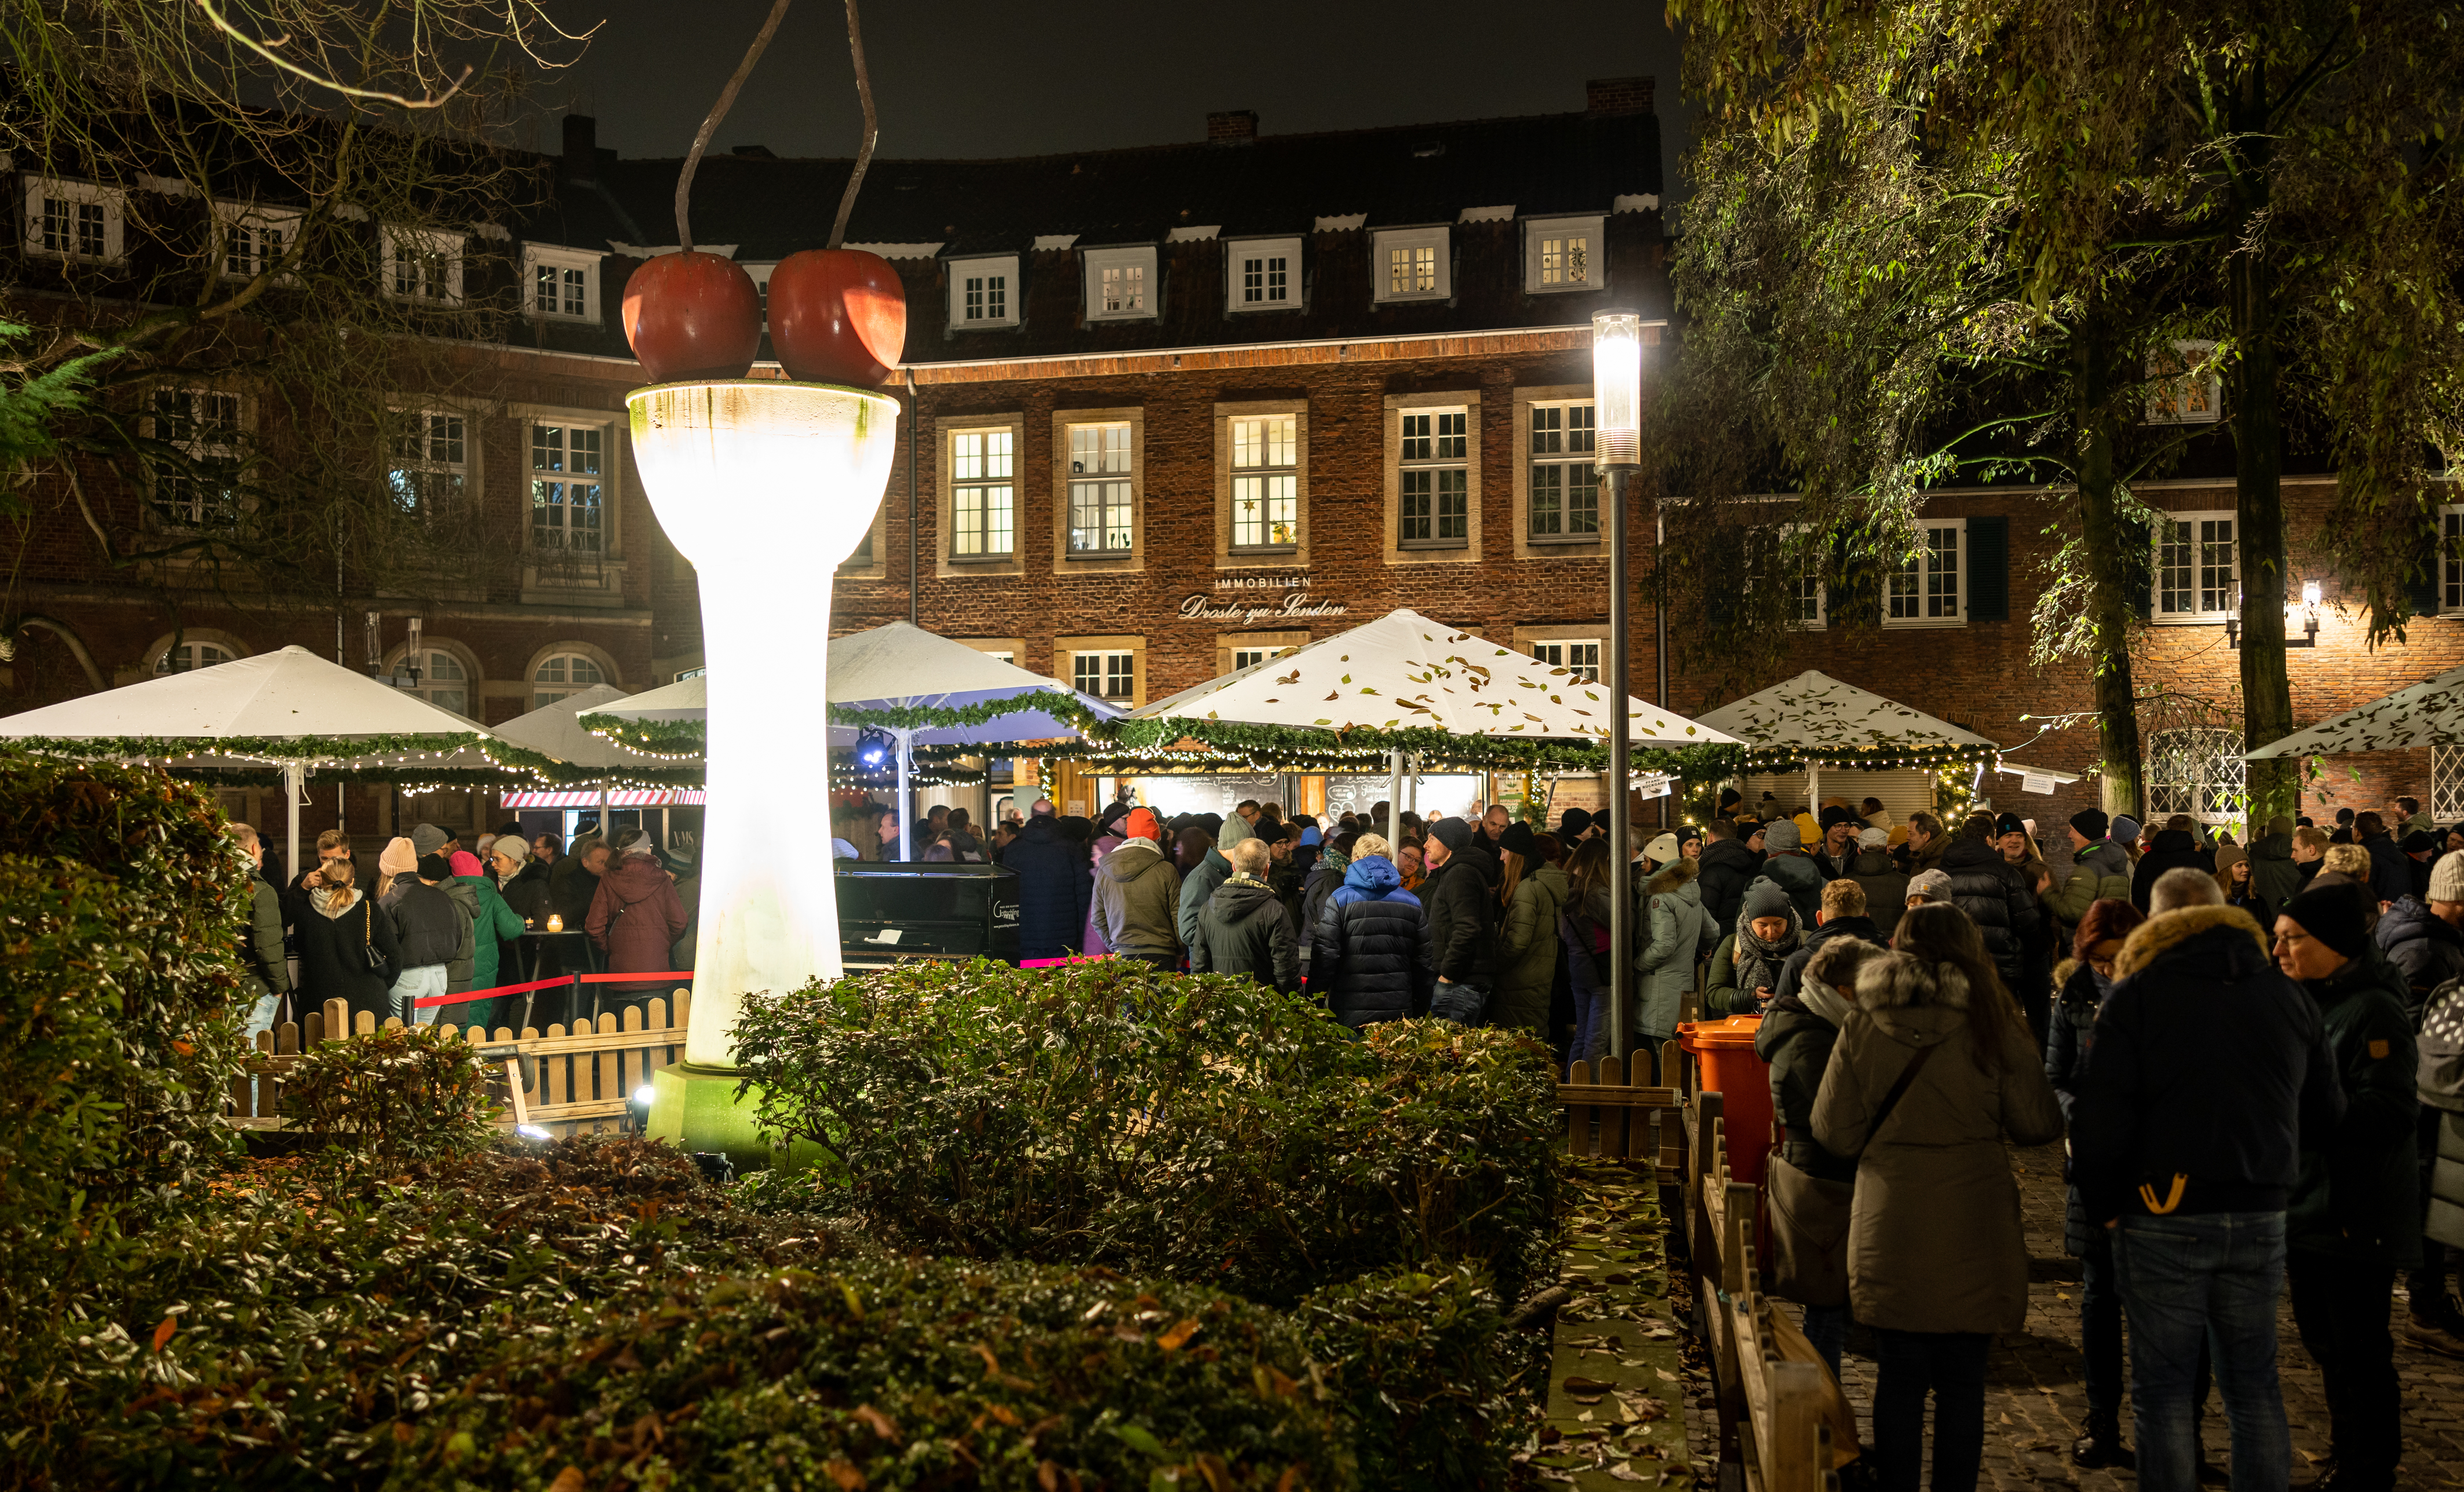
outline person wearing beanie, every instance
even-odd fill
[[[1551,1043],[1551,1014],[1560,953],[1559,920],[1572,890],[1564,872],[1545,857],[1540,836],[1526,823],[1517,820],[1504,824],[1495,843],[1502,872],[1498,890],[1503,903],[1497,932],[1497,973],[1488,1013],[1489,1024],[1522,1030],[1546,1045]],[[1686,972],[1690,983],[1690,949]]]
[[[2196,1408],[2208,1392],[2198,1371],[2204,1344],[2230,1419],[2233,1479],[2254,1486],[2286,1487],[2291,1479],[2289,1435],[2277,1374],[2276,1323],[2286,1258],[2287,1208],[2306,1166],[2302,1143],[2340,1125],[2346,1109],[2318,1004],[2270,961],[2268,936],[2241,909],[2205,904],[2150,916],[2128,932],[2111,961],[2112,983],[2092,1024],[2093,1050],[2071,1107],[2071,1173],[2087,1230],[2109,1235],[2126,1316],[2138,1479],[2149,1491],[2190,1492],[2197,1484]]]
[[[1703,1000],[1705,1016],[1758,1015],[1779,988],[1787,960],[1804,945],[1805,922],[1797,913],[1795,898],[1777,883],[1763,876],[1747,889],[1735,925],[1714,951]]]
[[[2387,909],[2373,931],[2374,942],[2406,980],[2408,1012],[2417,1032],[2426,1029],[2431,998],[2440,987],[2464,977],[2464,854],[2449,851],[2429,867],[2425,898],[2405,897]],[[2464,1316],[2447,1284],[2448,1244],[2424,1233],[2421,1265],[2411,1273],[2407,1338],[2416,1346],[2451,1357],[2464,1358]],[[2442,1129],[2456,1122],[2454,1115],[2425,1101],[2418,1136],[2424,1211],[2431,1204],[2433,1174]],[[2421,1092],[2426,1101],[2432,1096],[2431,1057],[2425,1053]]]
[[[1435,983],[1430,994],[1430,1013],[1469,1023],[1485,1008],[1496,976],[1495,911],[1502,867],[1489,856],[1474,851],[1474,826],[1464,819],[1449,817],[1433,822],[1422,853],[1428,872],[1417,894],[1425,910],[1435,958]]]
[[[2397,843],[2397,848],[2409,864],[2412,896],[2425,900],[2431,867],[2443,840],[2443,835],[2435,835],[2427,831],[2407,831]]]
[[[1880,939],[1885,946],[1905,907],[1909,878],[1888,852],[1888,833],[1880,827],[1868,827],[1859,834],[1857,851],[1849,865],[1849,876],[1864,893],[1866,911]]]
[[[2253,891],[2269,909],[2279,909],[2300,891],[2305,880],[2293,856],[2295,824],[2289,816],[2277,815],[2267,823],[2264,832],[2255,837],[2248,848]]]
[[[1822,809],[1818,820],[1820,843],[1813,856],[1816,871],[1824,883],[1849,876],[1855,856],[1859,834],[1865,825],[1847,806],[1835,804]]]
[[[380,856],[381,890],[377,898],[378,909],[394,922],[399,951],[399,971],[388,995],[393,1013],[407,1024],[434,1023],[441,1007],[417,1005],[419,999],[451,993],[451,979],[458,971],[468,988],[469,962],[473,951],[473,915],[457,898],[435,884],[451,877],[450,865],[439,855],[416,856],[409,838],[395,838]]]
[[[1680,858],[1679,841],[1675,833],[1663,831],[1646,844],[1643,850],[1646,871],[1656,871]]]
[[[1763,856],[1749,847],[1741,826],[1730,819],[1714,819],[1708,826],[1708,838],[1699,858],[1698,891],[1712,935],[1734,925],[1747,887],[1758,876]]]
[[[416,854],[421,857],[444,853],[451,838],[445,829],[429,823],[422,823],[412,826],[408,837]]]
[[[2115,815],[2111,821],[2109,838],[2112,842],[2123,847],[2134,863],[2139,853],[2138,845],[2141,834],[2141,825],[2137,820],[2127,815]]]
[[[1820,889],[1827,879],[1812,855],[1806,851],[1798,823],[1793,819],[1777,819],[1765,827],[1766,856],[1757,872],[1774,883],[1793,899],[1800,926],[1812,924],[1818,907]]]
[[[1095,868],[1092,887],[1092,924],[1110,952],[1140,960],[1164,973],[1178,968],[1183,946],[1177,931],[1181,876],[1160,845],[1161,826],[1152,811],[1141,806],[1129,814],[1123,826],[1127,836]]]
[[[639,828],[620,832],[617,858],[601,877],[582,927],[604,954],[604,972],[622,974],[666,972],[672,968],[671,951],[690,921],[671,875],[659,864],[650,836]],[[630,983],[611,983],[599,988],[601,1010],[609,1002],[647,1001],[673,987],[670,980],[647,980]]]
[[[2263,927],[2273,927],[2277,908],[2258,892],[2254,879],[2255,866],[2247,852],[2235,845],[2219,845],[2216,852],[2217,867],[2214,878],[2225,904],[2241,908]]]
[[[542,924],[546,915],[547,868],[532,857],[528,844],[518,835],[499,835],[487,859],[488,873],[504,903],[529,927]]]
[[[1908,878],[1904,902],[1906,909],[1929,903],[1952,903],[1951,880],[1947,873],[1935,869],[1920,872]]]
[[[377,894],[381,902],[397,877],[416,875],[419,857],[412,841],[406,837],[396,837],[388,841],[378,859],[379,883]]]
[[[2276,961],[2285,976],[2299,982],[2315,1003],[2347,1105],[2340,1124],[2303,1128],[2299,1173],[2288,1203],[2286,1276],[2299,1338],[2321,1369],[2331,1415],[2330,1449],[2337,1486],[2390,1487],[2402,1454],[2402,1406],[2388,1323],[2396,1272],[2422,1264],[2416,1043],[2405,978],[2371,941],[2362,889],[2341,886],[2313,887],[2286,905],[2277,924]]]
[[[2049,1018],[2053,936],[2046,924],[2037,890],[2044,881],[2011,864],[1993,835],[1995,822],[1980,810],[1965,819],[1934,867],[1949,875],[1952,902],[1973,921],[2006,988],[2019,999],[2040,1042]]]

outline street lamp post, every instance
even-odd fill
[[[1594,316],[1595,463],[1608,487],[1610,571],[1608,673],[1613,685],[1609,746],[1610,891],[1611,1054],[1623,1060],[1632,1045],[1632,907],[1629,790],[1630,729],[1628,702],[1631,696],[1628,602],[1628,482],[1639,467],[1641,318],[1636,311],[1609,310]]]

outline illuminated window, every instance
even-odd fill
[[[1154,293],[1157,263],[1154,246],[1088,250],[1083,254],[1086,274],[1086,316],[1089,320],[1147,318],[1155,314]]]
[[[594,559],[603,554],[603,428],[595,426],[573,426],[534,423],[530,428],[531,531],[533,550]]]
[[[580,653],[561,652],[552,655],[539,666],[533,676],[532,709],[538,709],[606,681],[600,668],[593,659]]]
[[[1135,654],[1128,651],[1081,651],[1073,654],[1073,686],[1078,691],[1108,699],[1130,699],[1134,697]]]
[[[2154,593],[2151,616],[2159,621],[2220,623],[2236,610],[2237,574],[2236,515],[2221,512],[2162,514],[2154,525]]]
[[[597,289],[601,254],[585,251],[533,244],[524,248],[525,281],[528,293],[527,308],[532,315],[549,319],[595,321],[600,318]]]
[[[1417,299],[1441,299],[1451,295],[1448,229],[1440,228],[1384,230],[1373,235],[1375,298],[1379,302]]]
[[[1883,625],[1907,626],[1956,625],[1964,623],[1961,551],[1965,520],[1926,520],[1917,526],[1917,551],[1888,575]]]
[[[461,413],[436,410],[397,410],[393,416],[395,422],[386,484],[396,505],[406,513],[433,512],[458,498],[465,490],[469,473],[465,418]]]
[[[1529,535],[1534,539],[1595,539],[1599,533],[1594,407],[1590,400],[1556,404],[1529,405]]]
[[[1298,542],[1297,456],[1297,416],[1291,413],[1232,418],[1232,545],[1240,549],[1279,549],[1295,547]]]
[[[1015,255],[953,261],[949,268],[951,294],[950,320],[955,329],[963,330],[1018,325],[1019,262]]]
[[[1562,668],[1587,682],[1598,682],[1600,667],[1600,644],[1595,640],[1554,640],[1532,643],[1531,655],[1537,660],[1556,668]]]
[[[1400,416],[1398,541],[1402,547],[1461,547],[1468,545],[1467,410],[1406,409]]]
[[[2241,733],[2220,728],[2186,728],[2155,733],[2148,740],[2145,767],[2148,807],[2151,821],[2184,813],[2204,823],[2238,824],[2247,813],[2246,773]]]
[[[1131,428],[1126,422],[1067,426],[1069,459],[1069,550],[1080,554],[1128,554],[1133,547],[1133,504]]]
[[[2199,366],[2214,354],[2215,344],[2211,341],[2176,341],[2169,348],[2151,353],[2148,360],[2148,389],[2145,423],[2153,425],[2217,422],[2221,412],[2221,381],[2212,370]]]
[[[1007,428],[952,431],[953,557],[966,559],[1007,557],[1014,552],[1014,512],[1013,432]]]
[[[1596,217],[1532,220],[1525,224],[1525,287],[1528,293],[1540,294],[1590,291],[1601,288],[1601,268],[1598,258],[1604,219]]]

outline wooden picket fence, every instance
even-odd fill
[[[1566,1108],[1568,1154],[1574,1156],[1653,1161],[1661,1183],[1678,1182],[1683,1148],[1678,1116],[1683,1102],[1675,1086],[1646,1084],[1651,1064],[1644,1054],[1635,1053],[1629,1064],[1610,1056],[1595,1064],[1574,1061],[1558,1087],[1558,1102]],[[1674,1042],[1663,1045],[1661,1072],[1673,1072]]]
[[[644,1005],[578,1020],[571,1028],[551,1023],[544,1032],[526,1026],[517,1035],[510,1027],[443,1026],[485,1051],[492,1064],[504,1064],[508,1075],[501,1127],[524,1123],[567,1135],[619,1128],[626,1116],[627,1096],[661,1068],[682,1060],[690,1007],[690,990],[677,987],[671,1001],[653,998]],[[273,1130],[284,1128],[279,1096],[283,1079],[307,1051],[348,1031],[363,1035],[403,1024],[397,1017],[379,1022],[364,1010],[353,1020],[344,1001],[335,998],[298,1022],[285,1022],[256,1037],[258,1055],[246,1064],[248,1076],[232,1081],[229,1116],[235,1128]]]

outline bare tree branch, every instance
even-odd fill
[[[700,127],[679,173],[674,201],[674,210],[681,251],[691,252],[693,245],[689,224],[689,198],[693,179],[711,140],[759,59],[781,26],[791,0],[776,0],[751,46]]]
[[[846,0],[848,34],[865,127],[860,149],[837,210],[826,247],[833,250],[840,248],[861,185],[877,143],[878,123],[859,25],[857,0]]]

